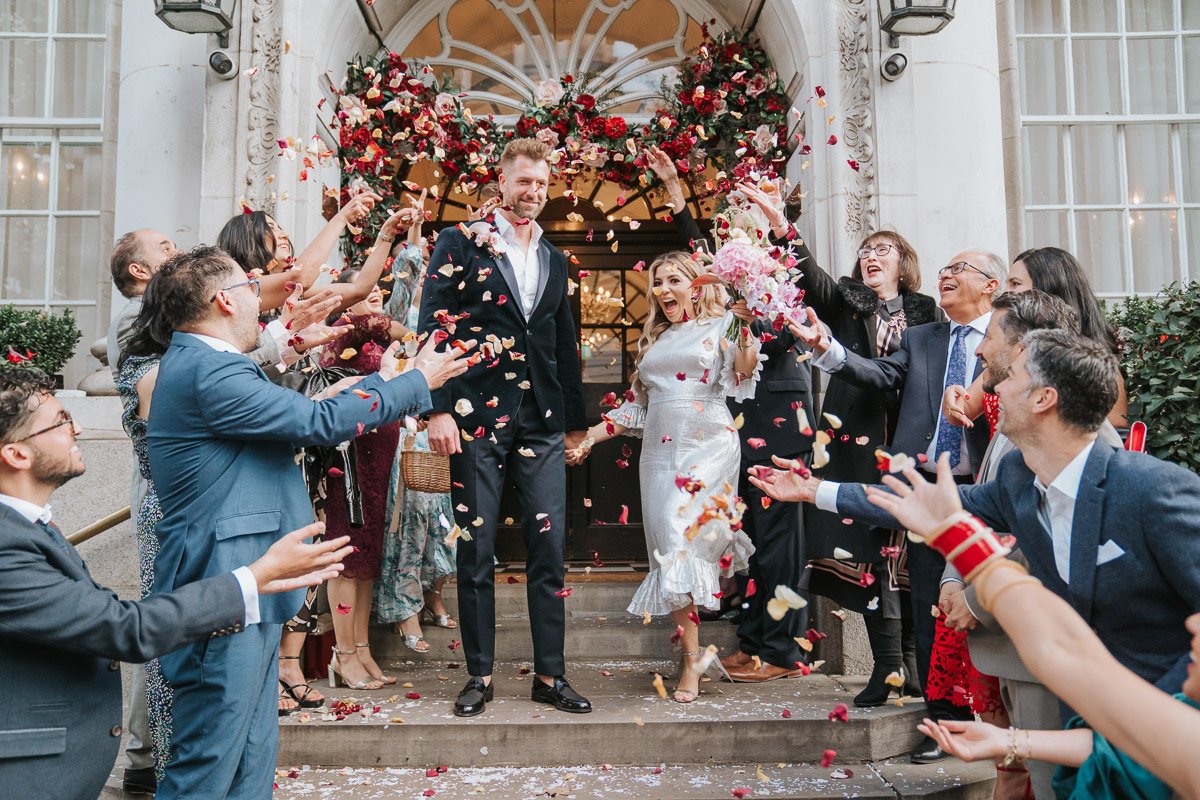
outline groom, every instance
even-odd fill
[[[537,678],[533,683],[532,699],[572,713],[590,712],[590,702],[572,689],[565,678],[564,645],[565,611],[562,593],[565,572],[566,492],[565,447],[576,447],[586,429],[576,331],[567,292],[568,273],[565,255],[544,240],[536,219],[547,202],[550,148],[533,138],[510,140],[500,157],[501,210],[466,229],[454,228],[441,232],[425,277],[419,331],[444,331],[453,338],[482,336],[481,361],[431,395],[428,433],[433,451],[451,458],[452,495],[457,526],[467,533],[457,545],[459,616],[470,678],[455,701],[456,716],[479,715],[492,698],[495,639],[494,560],[496,530],[505,475],[511,472],[520,498],[526,553],[527,594]]]

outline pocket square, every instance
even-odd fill
[[[1114,560],[1124,555],[1125,551],[1113,540],[1108,540],[1103,545],[1098,548],[1097,559],[1097,566],[1105,564]]]

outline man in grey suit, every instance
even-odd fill
[[[54,380],[34,369],[0,366],[0,676],[0,785],[28,800],[95,800],[116,759],[122,729],[120,661],[142,662],[189,643],[212,641],[257,625],[260,595],[314,585],[340,572],[339,560],[350,552],[346,537],[309,546],[302,539],[323,529],[318,523],[287,535],[254,562],[139,602],[123,601],[93,581],[81,557],[52,522],[48,500],[57,488],[85,471],[76,437],[80,429],[53,395]]]
[[[956,482],[971,483],[986,448],[988,435],[986,426],[966,431],[950,424],[941,413],[941,398],[946,385],[968,385],[983,367],[975,355],[990,322],[992,298],[1004,282],[1005,266],[999,256],[981,251],[965,251],[954,256],[938,273],[939,305],[951,320],[912,327],[905,332],[899,350],[886,357],[870,359],[851,352],[834,339],[817,335],[806,340],[813,348],[815,365],[849,382],[877,389],[900,391],[901,401],[892,448],[913,457],[927,456],[926,469],[932,469],[938,455],[948,451]],[[926,689],[936,622],[928,611],[936,603],[945,560],[924,543],[908,543],[908,565],[918,670],[921,687]],[[927,713],[935,719],[965,719],[971,716],[969,707],[926,696]],[[927,738],[910,756],[915,763],[929,763],[946,757],[933,740]]]
[[[258,285],[220,248],[202,246],[172,258],[156,273],[151,287],[164,305],[149,336],[170,346],[161,360],[149,417],[147,439],[150,467],[164,516],[156,529],[161,545],[155,564],[155,591],[166,591],[225,571],[232,565],[258,556],[286,531],[312,522],[312,506],[295,456],[297,447],[309,444],[335,445],[367,430],[429,410],[429,391],[468,367],[464,357],[475,341],[435,353],[432,338],[400,373],[395,342],[383,356],[380,372],[363,378],[354,390],[319,402],[273,384],[246,355],[258,339]],[[277,749],[276,660],[282,624],[302,605],[303,591],[277,595],[263,602],[261,624],[241,636],[212,644],[186,647],[159,660],[173,692],[174,755],[157,795],[162,800],[199,797],[270,800]]]
[[[1117,360],[1106,347],[1068,332],[1041,330],[1027,334],[1005,380],[995,386],[1001,402],[1000,430],[1020,448],[1002,458],[995,480],[959,489],[964,507],[995,529],[1012,531],[1034,577],[1071,604],[1124,666],[1165,691],[1177,693],[1187,673],[1191,645],[1183,623],[1200,605],[1200,477],[1177,465],[1099,442],[1096,436],[1117,398]],[[873,525],[896,528],[896,520],[867,501],[861,484],[836,484],[777,470],[759,480],[772,496],[786,500],[802,500]]]

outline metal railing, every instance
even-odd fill
[[[74,546],[78,546],[105,531],[118,525],[131,518],[131,507],[127,506],[88,525],[66,538]]]

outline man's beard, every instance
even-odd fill
[[[34,478],[40,482],[57,488],[62,486],[70,480],[83,474],[86,468],[81,465],[76,467],[72,462],[72,457],[70,453],[63,459],[55,459],[36,446],[32,446],[35,456],[32,472]]]
[[[506,203],[518,217],[532,220],[536,220],[546,205],[545,201],[538,203],[534,203],[524,200],[516,199],[511,202]]]
[[[235,344],[241,353],[248,353],[255,349],[257,346],[261,329],[258,322],[257,317],[249,316],[245,320],[239,319],[235,328],[235,333],[237,337]]]

